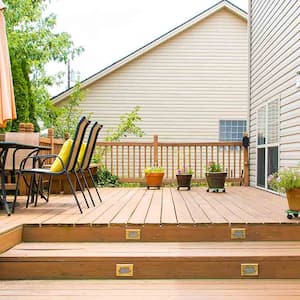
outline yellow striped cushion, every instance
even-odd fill
[[[60,157],[64,164],[66,164],[67,161],[72,147],[72,143],[73,143],[72,139],[68,139],[63,145],[58,155]],[[63,170],[63,166],[59,158],[58,159],[57,157],[51,166],[50,171],[53,172],[59,172]]]
[[[78,158],[78,162],[79,166],[81,165],[83,160],[86,148],[86,143],[82,143],[79,154]]]

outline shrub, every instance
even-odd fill
[[[97,182],[100,186],[115,187],[120,186],[120,184],[118,176],[112,174],[109,170],[104,167],[102,167],[98,169],[97,174]]]

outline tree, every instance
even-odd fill
[[[144,133],[137,123],[141,121],[141,117],[139,115],[140,106],[136,106],[132,111],[120,116],[120,123],[114,128],[109,128],[107,131],[107,135],[104,141],[115,142],[120,141],[120,139],[126,137],[130,135],[138,137],[143,137]],[[98,179],[98,183],[102,186],[118,186],[119,182],[118,177],[114,175],[107,169],[106,169],[101,160],[104,157],[105,151],[108,151],[106,147],[96,147],[96,149],[93,158],[93,162],[101,164],[101,168],[98,169],[97,173]]]
[[[80,108],[80,104],[84,97],[83,91],[82,93],[80,82],[77,82],[73,88],[73,91],[65,105],[62,106],[58,114],[59,114],[55,123],[53,127],[54,127],[55,137],[64,137],[67,132],[72,136],[74,135],[77,124],[82,114],[82,109]]]
[[[68,33],[55,33],[56,16],[52,14],[44,17],[45,11],[51,0],[6,0],[7,9],[5,11],[8,41],[11,60],[14,85],[25,86],[19,89],[24,91],[27,90],[27,96],[22,100],[22,92],[19,96],[17,87],[16,92],[16,100],[18,119],[16,123],[29,121],[33,123],[37,126],[37,117],[43,121],[46,126],[51,126],[57,117],[57,111],[51,103],[49,95],[47,91],[47,87],[59,82],[62,75],[61,73],[54,76],[47,75],[45,69],[46,64],[53,61],[66,63],[68,59],[72,58],[81,53],[83,49],[75,47]],[[28,105],[24,105],[24,111],[18,111],[25,101]],[[21,72],[21,68],[24,76],[20,76]]]
[[[105,141],[116,142],[114,141],[119,141],[123,137],[127,137],[128,135],[132,135],[137,137],[141,137],[145,134],[144,133],[140,127],[136,124],[137,122],[141,121],[141,117],[138,115],[139,109],[140,111],[140,106],[137,106],[130,112],[120,116],[120,122],[117,126],[116,128],[111,128],[107,129],[108,135],[105,139]]]
[[[14,95],[15,93],[16,108],[18,116],[18,120],[13,121],[11,124],[11,130],[14,131],[18,131],[18,124],[21,122],[25,122],[25,123],[29,122],[29,101],[28,84],[24,75],[22,65],[14,60],[11,61],[11,66],[13,77]]]

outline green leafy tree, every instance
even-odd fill
[[[120,122],[116,128],[109,128],[107,138],[106,136],[105,141],[114,142],[120,141],[120,139],[126,137],[130,135],[138,137],[143,137],[144,133],[137,123],[141,121],[141,117],[139,115],[140,106],[137,106],[130,112],[120,116]],[[98,183],[103,186],[117,186],[120,184],[117,176],[113,175],[104,165],[101,161],[107,148],[102,148],[96,147],[96,149],[93,158],[93,162],[102,164],[101,165],[97,172],[98,179]]]
[[[45,16],[45,12],[51,0],[6,0],[7,9],[5,11],[6,25],[11,62],[13,66],[13,75],[14,85],[24,85],[20,90],[27,90],[27,96],[22,99],[22,94],[18,95],[18,88],[16,88],[15,94],[18,118],[16,124],[20,122],[33,122],[37,128],[37,117],[43,121],[47,127],[51,126],[55,120],[58,112],[51,103],[49,95],[47,91],[47,87],[60,82],[62,73],[51,76],[47,76],[45,69],[47,63],[53,61],[66,63],[68,59],[72,59],[83,50],[81,47],[77,48],[74,45],[69,34],[64,32],[60,33],[55,33],[56,16],[52,14]],[[21,105],[26,112],[19,111]],[[24,75],[20,77],[21,67]],[[24,105],[26,100],[28,105]]]
[[[15,98],[16,102],[16,108],[18,115],[19,119],[11,123],[11,130],[13,131],[17,131],[18,129],[18,125],[20,122],[29,122],[29,97],[28,86],[23,70],[22,65],[13,60],[12,59],[11,66],[13,77],[13,81]]]
[[[141,137],[145,134],[137,124],[137,122],[141,121],[141,118],[138,113],[140,109],[140,106],[137,106],[130,112],[120,116],[120,122],[116,128],[109,128],[107,132],[108,132],[108,136],[105,139],[105,141],[111,141],[109,142],[118,141],[123,137],[127,137],[128,135],[132,135],[137,137]]]
[[[54,127],[55,131],[55,137],[64,137],[67,132],[72,136],[74,135],[77,124],[79,120],[82,115],[82,109],[80,108],[80,104],[84,98],[84,94],[81,88],[80,82],[77,82],[73,88],[73,92],[71,93],[70,98],[59,110],[57,119]],[[86,117],[90,118],[90,114]]]

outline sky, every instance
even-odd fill
[[[124,0],[52,0],[47,10],[46,14],[53,13],[57,16],[57,21],[56,32],[68,32],[71,36],[75,46],[81,46],[86,50],[77,58],[71,62],[71,69],[74,75],[73,78],[82,80],[94,74],[141,47],[158,37],[217,3],[219,0]],[[48,72],[52,74],[59,71],[65,71],[67,74],[67,66],[63,65],[52,64],[48,66]],[[59,87],[54,87],[49,90],[52,96],[59,93],[67,88],[67,75],[63,84]],[[232,0],[231,2],[247,12],[248,9],[248,0]]]

